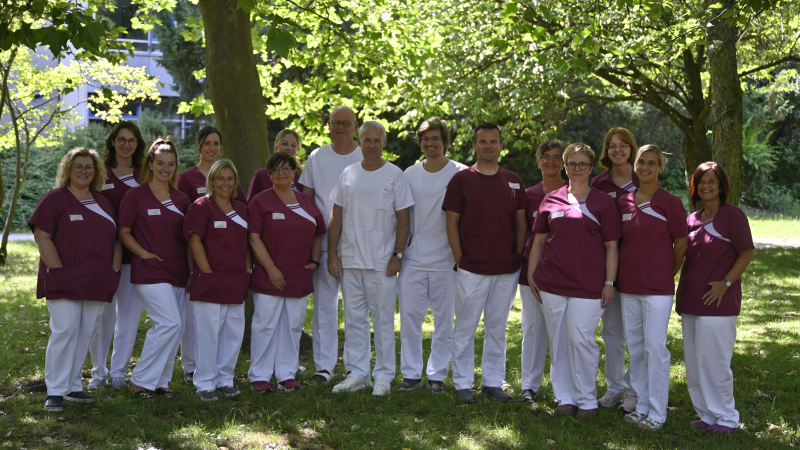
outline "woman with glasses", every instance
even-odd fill
[[[37,299],[45,298],[50,316],[51,333],[47,347],[45,365],[45,379],[47,394],[44,407],[48,411],[63,411],[63,400],[75,402],[93,402],[95,398],[83,392],[81,370],[86,357],[91,337],[99,327],[101,316],[117,290],[120,278],[121,248],[116,239],[116,213],[111,202],[97,193],[102,189],[106,174],[99,155],[95,151],[84,148],[76,148],[69,151],[59,163],[56,179],[56,189],[50,191],[41,199],[28,223],[38,247],[40,256],[36,295]]]
[[[320,264],[321,239],[326,230],[322,215],[311,197],[293,190],[292,183],[298,164],[292,156],[286,153],[275,153],[266,161],[273,187],[255,195],[248,207],[249,219],[248,226],[250,247],[256,260],[249,288],[254,294],[254,312],[251,328],[251,361],[248,374],[253,390],[270,393],[273,389],[269,382],[274,374],[281,391],[299,390],[301,385],[294,379],[298,367],[300,338],[305,320],[308,295],[314,291],[312,279]]]
[[[182,323],[181,312],[184,306],[186,290],[190,275],[191,260],[183,234],[183,225],[185,213],[190,203],[186,195],[175,188],[178,162],[177,148],[170,140],[157,139],[150,148],[143,164],[139,187],[130,189],[121,202],[119,221],[119,239],[133,254],[131,266],[131,279],[151,321],[152,325],[147,334],[139,361],[133,371],[128,388],[137,397],[148,397],[151,392],[170,398],[175,395],[167,388],[173,373],[174,361],[180,339]]]
[[[691,203],[696,211],[688,217],[688,247],[676,295],[676,312],[681,314],[687,385],[691,400],[700,420],[690,422],[691,427],[717,434],[727,434],[738,430],[740,426],[733,395],[733,377],[730,365],[736,339],[736,322],[741,309],[741,277],[754,256],[754,245],[747,217],[741,209],[728,203],[729,181],[723,167],[714,162],[705,162],[696,169],[691,179]],[[697,210],[698,201],[703,208]]]
[[[207,196],[199,199],[189,207],[183,227],[184,235],[188,240],[194,262],[190,298],[193,308],[196,343],[196,369],[193,379],[198,394],[203,401],[215,401],[220,395],[228,397],[237,395],[241,392],[233,386],[234,371],[245,329],[244,307],[251,269],[247,229],[247,207],[235,199],[237,195],[238,173],[230,160],[220,159],[212,165],[207,180]]]
[[[122,246],[122,256],[121,277],[118,289],[110,305],[105,309],[97,332],[93,334],[89,348],[92,362],[92,378],[88,385],[89,391],[106,386],[109,378],[112,389],[121,389],[125,387],[125,379],[132,354],[142,309],[142,304],[130,281],[131,261],[131,252]],[[137,125],[128,121],[121,121],[114,126],[105,142],[104,158],[106,178],[99,193],[110,201],[117,215],[124,195],[129,189],[139,186],[138,181],[145,149],[145,142]],[[107,359],[113,335],[114,345],[111,357],[111,371],[107,367]]]
[[[532,231],[535,235],[531,247],[528,264],[528,280],[531,291],[541,304],[551,348],[551,383],[554,395],[560,404],[555,414],[576,416],[580,421],[597,415],[596,381],[600,349],[595,341],[594,333],[604,310],[614,299],[618,260],[617,241],[620,237],[620,217],[613,198],[589,186],[589,178],[596,155],[588,145],[578,143],[569,145],[563,154],[569,184],[546,195],[539,208]]]
[[[275,141],[275,152],[286,153],[295,159],[300,147],[300,137],[295,131],[288,129],[284,129],[277,134]],[[273,187],[270,174],[266,168],[262,168],[257,170],[252,177],[247,196],[248,201],[253,198],[257,194]],[[303,192],[303,186],[298,183],[299,178],[302,172],[302,167],[298,165],[298,169],[295,172],[291,188],[298,192]]]
[[[613,407],[620,403],[623,410],[628,413],[635,411],[637,398],[630,386],[629,374],[625,369],[625,337],[620,298],[618,292],[614,300],[605,311],[602,318],[603,325],[601,335],[606,347],[605,370],[606,392],[599,400],[599,404],[605,407]],[[620,127],[610,129],[606,135],[599,163],[606,170],[590,181],[592,187],[608,194],[616,201],[628,193],[633,192],[639,187],[639,179],[632,168],[639,148],[630,130]]]
[[[548,345],[548,337],[541,305],[536,299],[529,288],[527,271],[528,267],[528,258],[535,233],[529,232],[525,248],[522,268],[520,274],[519,284],[525,288],[520,287],[520,295],[522,303],[521,323],[523,336],[522,342],[521,369],[522,393],[519,401],[531,403],[536,401],[538,389],[541,387]],[[535,154],[537,165],[541,170],[543,181],[527,189],[526,193],[529,203],[527,214],[527,218],[530,230],[533,226],[540,205],[545,196],[549,193],[564,187],[565,182],[561,177],[561,171],[564,167],[562,156],[566,145],[560,140],[548,140],[541,143],[538,147]]]
[[[636,159],[635,170],[641,184],[636,191],[623,195],[618,202],[622,220],[622,236],[619,265],[618,288],[621,298],[626,340],[630,356],[630,384],[638,400],[635,411],[625,415],[624,420],[646,430],[659,430],[666,420],[671,355],[666,346],[668,324],[672,308],[674,289],[674,277],[682,265],[687,246],[686,212],[681,199],[658,187],[658,177],[667,163],[661,149],[654,145],[645,145],[639,149]]]

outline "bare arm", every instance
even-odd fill
[[[677,274],[681,267],[683,263],[688,245],[688,237],[684,236],[673,240],[673,251],[674,267],[673,276]]]
[[[192,258],[197,265],[201,273],[213,273],[204,248],[202,240],[198,234],[194,233],[189,237],[190,259],[190,271],[193,270]]]
[[[34,232],[34,239],[39,249],[40,257],[46,266],[51,269],[62,268],[63,264],[56,248],[52,240],[52,235],[45,232],[38,227],[35,227]]]
[[[310,255],[311,261],[314,261],[318,263],[321,255],[321,247],[322,235],[315,235],[312,242],[311,254]],[[310,270],[316,270],[320,267],[318,265],[309,262],[304,268]]]
[[[462,250],[460,240],[459,224],[460,218],[460,214],[452,211],[446,210],[446,231],[449,245],[450,245],[456,264],[458,264],[462,256]]]
[[[158,256],[145,250],[136,240],[132,235],[131,228],[120,225],[118,228],[118,238],[122,244],[141,259],[148,259],[155,258],[160,261],[164,261]]]
[[[618,266],[619,253],[618,246],[618,240],[604,242],[606,256],[605,261],[606,281],[616,281]],[[614,298],[615,290],[614,286],[604,285],[601,295],[601,305],[603,309],[608,306]]]
[[[728,288],[725,284],[725,280],[732,283],[738,280],[742,275],[754,257],[754,249],[749,249],[740,253],[736,261],[723,280],[708,283],[712,287],[703,297],[704,305],[708,305],[713,304],[716,300],[716,306],[719,306],[724,295]]]
[[[546,233],[536,233],[533,240],[529,255],[527,277],[530,289],[541,305],[542,301],[539,294],[539,290],[534,281],[534,275],[537,268],[539,260],[543,251],[548,234]]]
[[[249,232],[248,235],[251,249],[258,262],[266,270],[271,282],[275,288],[281,291],[285,289],[286,285],[285,280],[281,271],[276,266],[261,238],[261,234]]]
[[[310,196],[313,199],[315,199],[315,189],[305,186],[303,188],[303,193]]]
[[[122,248],[121,244],[119,240],[115,240],[112,261],[112,269],[117,272],[119,272],[121,268],[122,260]]]
[[[410,207],[395,212],[397,219],[396,239],[394,251],[401,254],[407,243],[410,226]],[[400,270],[402,265],[402,261],[394,256],[392,256],[387,266],[387,276],[395,276]]]
[[[342,271],[341,262],[338,253],[338,246],[342,230],[342,222],[343,210],[342,206],[334,204],[332,210],[328,228],[328,252],[327,269],[331,276],[338,280]]]
[[[516,243],[516,249],[518,254],[523,255],[528,233],[528,225],[526,215],[527,211],[524,209],[520,210],[517,210],[516,220],[517,224]]]

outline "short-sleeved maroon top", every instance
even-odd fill
[[[196,165],[179,174],[177,181],[177,189],[187,195],[191,204],[199,198],[205,196],[207,192],[206,182],[206,178]],[[235,200],[237,200],[247,205],[247,198],[239,182],[237,185],[237,196]]]
[[[516,252],[517,210],[525,210],[528,206],[528,198],[524,191],[524,186],[520,178],[514,173],[500,167],[495,174],[490,176],[482,174],[474,166],[454,174],[447,187],[442,209],[460,214],[459,233],[462,249],[462,257],[457,266],[473,274],[494,275],[513,273],[520,269],[523,258]]]
[[[591,187],[606,193],[616,200],[614,201],[618,204],[619,199],[626,194],[630,192],[634,192],[639,186],[639,180],[636,173],[632,171],[632,180],[621,187],[617,186],[612,180],[610,168],[595,177],[591,181]]]
[[[125,193],[131,188],[139,186],[138,181],[140,174],[140,168],[134,168],[133,174],[123,176],[118,178],[113,172],[112,167],[106,164],[106,169],[107,177],[102,190],[99,194],[110,200],[118,218],[121,203]],[[122,264],[131,264],[132,253],[124,246],[122,246]]]
[[[226,215],[212,198],[204,197],[189,206],[183,226],[184,237],[188,240],[192,234],[196,234],[201,238],[205,252],[213,273],[201,273],[195,259],[192,278],[190,300],[224,304],[241,304],[246,300],[250,276],[247,272],[246,258],[248,245],[247,226],[248,214],[246,205],[234,199],[230,201],[234,210]]]
[[[566,186],[546,195],[540,206],[533,228],[533,233],[549,233],[534,276],[535,281],[539,289],[551,294],[588,299],[600,299],[605,281],[605,242],[618,240],[621,234],[619,213],[614,201],[611,197],[596,189],[591,190],[585,201],[579,202],[569,195]]]
[[[248,202],[257,194],[273,187],[273,184],[268,171],[264,168],[257,170],[254,174],[251,181],[248,192],[247,197]],[[303,192],[303,186],[298,182],[300,175],[295,171],[294,179],[291,188],[298,192]]]
[[[529,233],[524,252],[521,271],[520,273],[519,284],[527,286],[529,285],[527,278],[528,263],[528,259],[531,247],[535,234],[532,230],[535,218],[538,214],[538,210],[541,203],[545,196],[541,182],[525,190],[528,200],[528,207],[526,213],[526,217],[529,229]]]
[[[254,259],[254,268],[250,283],[250,290],[256,293],[289,298],[302,298],[314,292],[312,280],[314,271],[304,268],[310,261],[313,238],[326,232],[325,222],[314,200],[306,194],[296,193],[298,203],[293,205],[285,205],[272,188],[255,195],[248,207],[249,216],[248,231],[259,234],[276,266],[283,274],[286,285],[284,291],[278,291],[272,284],[265,268]],[[323,266],[317,270],[327,270]]]
[[[118,287],[120,276],[112,267],[114,246],[116,239],[116,214],[110,200],[93,192],[93,200],[80,201],[66,188],[58,188],[48,192],[40,201],[28,224],[32,232],[37,227],[51,236],[63,266],[62,268],[48,269],[40,257],[37,281],[37,298],[45,298],[49,300],[62,299],[110,302]]]
[[[738,316],[741,308],[741,279],[735,281],[726,291],[719,306],[715,304],[703,305],[702,296],[711,289],[708,283],[715,281],[722,281],[742,252],[754,248],[752,236],[748,220],[744,212],[736,206],[726,203],[717,210],[714,218],[705,222],[701,222],[702,209],[690,215],[687,220],[688,228],[688,247],[676,295],[676,312],[701,316]]]
[[[131,284],[152,284],[167,283],[177,287],[186,287],[189,274],[186,243],[183,234],[183,224],[186,211],[190,203],[187,195],[176,189],[170,188],[170,199],[162,203],[155,196],[147,184],[129,190],[122,201],[118,223],[132,229],[132,235],[145,250],[159,256],[163,261],[154,258],[143,260],[136,256],[132,257],[131,274]]]
[[[650,201],[636,205],[634,192],[626,194],[618,200],[622,222],[622,241],[620,250],[619,267],[617,280],[619,292],[636,295],[674,295],[674,275],[673,240],[687,236],[686,212],[680,199],[662,189],[658,189]]]

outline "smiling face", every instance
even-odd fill
[[[358,125],[354,113],[350,108],[341,107],[334,109],[330,117],[328,125],[332,141],[343,144],[348,142],[352,142],[352,140]]]
[[[440,129],[429,129],[423,133],[420,139],[421,147],[427,158],[433,159],[442,156],[444,151],[444,146]]]
[[[719,196],[720,190],[719,186],[720,184],[719,179],[713,170],[707,170],[703,175],[697,184],[697,189],[696,191],[700,199],[704,204],[710,202],[715,202],[719,200]]]
[[[609,142],[608,151],[608,156],[613,165],[623,165],[629,162],[631,146],[622,140],[618,134],[614,134]]]
[[[376,162],[382,158],[382,153],[385,143],[382,131],[377,128],[365,128],[358,139],[359,144],[361,147],[364,159],[367,164],[371,164]]]
[[[478,159],[485,162],[496,162],[503,147],[500,131],[496,129],[482,128],[476,132],[475,139],[472,145]]]
[[[644,151],[646,152],[641,152],[636,162],[635,171],[640,181],[645,184],[652,182],[656,182],[659,174],[664,170],[659,159],[654,151]]]
[[[134,134],[130,129],[123,128],[118,131],[116,139],[114,141],[114,146],[117,159],[127,159],[131,157],[135,151],[138,143]]]
[[[544,177],[558,177],[562,168],[563,168],[562,150],[556,147],[548,150],[542,153],[539,160],[539,166]]]
[[[567,169],[565,170],[570,181],[575,182],[587,182],[592,170],[592,165],[591,158],[587,155],[581,152],[573,152],[566,164]],[[574,168],[569,167],[574,163]]]
[[[292,157],[296,157],[296,155],[299,149],[299,144],[296,137],[290,133],[288,133],[282,137],[280,142],[278,142],[275,148],[277,152],[290,154]]]
[[[221,139],[217,133],[211,133],[206,136],[204,140],[201,144],[197,144],[197,146],[201,160],[212,163],[216,160],[219,155],[220,151]]]
[[[150,162],[150,168],[153,174],[153,179],[167,183],[169,183],[177,169],[176,159],[174,154],[169,152],[160,152],[155,154],[154,161]]]
[[[95,169],[93,159],[88,156],[79,156],[74,158],[70,172],[70,181],[69,185],[79,189],[89,189],[94,178],[95,174]]]
[[[290,189],[294,176],[294,172],[288,164],[283,163],[273,169],[269,174],[271,180],[275,188],[282,190]]]
[[[215,196],[219,199],[229,199],[233,192],[235,192],[236,180],[234,172],[230,168],[226,168],[216,179],[212,180]]]

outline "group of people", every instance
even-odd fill
[[[332,388],[334,393],[359,391],[371,385],[373,396],[387,396],[396,373],[394,312],[398,300],[401,315],[400,392],[423,388],[441,394],[452,361],[452,381],[458,403],[471,404],[475,370],[474,338],[483,314],[482,396],[503,402],[513,398],[501,388],[505,378],[507,321],[518,287],[522,298],[522,401],[534,402],[541,387],[548,345],[550,349],[550,381],[560,414],[583,420],[597,416],[598,405],[625,409],[624,421],[652,431],[666,423],[670,357],[665,341],[674,297],[682,319],[687,385],[699,419],[690,425],[716,433],[729,433],[739,428],[730,368],[741,301],[741,276],[753,257],[753,244],[746,215],[727,201],[729,181],[722,167],[712,161],[699,166],[690,179],[693,214],[687,216],[681,200],[659,187],[658,176],[666,164],[663,151],[655,145],[638,146],[628,129],[610,129],[599,158],[587,144],[547,140],[534,153],[543,181],[526,190],[520,177],[497,164],[504,143],[501,128],[487,121],[473,129],[474,166],[467,167],[446,157],[451,138],[447,124],[434,117],[421,123],[416,138],[426,158],[404,171],[382,157],[388,135],[378,121],[359,124],[350,107],[333,108],[328,124],[332,142],[312,152],[302,168],[294,157],[302,142],[296,132],[284,129],[276,138],[275,152],[255,175],[245,196],[234,164],[221,158],[222,132],[209,126],[200,130],[196,142],[200,163],[178,175],[178,151],[170,139],[157,139],[147,151],[139,129],[132,122],[117,123],[106,140],[104,158],[84,147],[71,150],[60,162],[55,188],[43,197],[29,222],[41,254],[36,298],[46,298],[52,331],[46,353],[47,410],[63,410],[63,401],[88,402],[95,400],[81,386],[81,367],[87,351],[91,352],[92,378],[87,389],[127,387],[135,397],[174,396],[169,386],[179,345],[185,379],[205,402],[240,394],[232,381],[245,327],[244,300],[253,292],[249,378],[252,389],[270,393],[273,375],[280,391],[296,391],[299,348],[309,294],[313,294],[313,379],[326,384],[332,381],[338,357],[338,298],[342,290],[345,339],[342,357],[347,376]],[[125,381],[143,305],[151,322],[140,357],[127,385]],[[597,399],[599,351],[593,332],[602,319],[606,352],[606,394]],[[434,326],[426,368],[423,363],[422,324],[430,306]],[[375,364],[371,369],[370,317],[374,338]],[[596,161],[607,170],[589,182]],[[113,335],[111,368],[105,367]],[[630,354],[629,370],[625,369],[625,346]],[[673,277],[682,271],[676,293]]]

